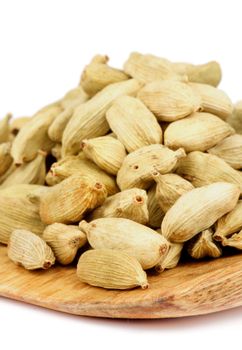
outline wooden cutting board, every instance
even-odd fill
[[[0,295],[9,298],[55,310],[78,315],[117,318],[168,318],[205,314],[241,306],[242,304],[242,255],[221,258],[216,260],[184,264],[174,269],[166,271],[160,275],[156,275],[149,278],[150,288],[146,290],[136,289],[128,291],[115,291],[92,287],[79,282],[76,276],[74,267],[63,267],[57,266],[46,271],[27,271],[15,265],[8,259],[6,247],[0,245]]]

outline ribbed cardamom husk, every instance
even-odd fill
[[[123,252],[110,249],[99,249],[97,250],[90,250],[81,255],[77,268],[77,276],[79,280],[90,285],[110,289],[118,289],[122,290],[135,288],[140,286],[142,289],[146,289],[148,286],[147,276],[137,259]]]
[[[9,124],[11,117],[12,119],[12,114],[8,113],[4,118],[0,120],[0,144],[3,143],[7,142],[9,141],[10,133],[10,128]]]
[[[8,257],[16,264],[22,266],[26,269],[30,270],[41,269],[47,269],[51,267],[55,262],[55,258],[51,248],[47,245],[45,241],[38,236],[31,232],[26,230],[16,229],[18,230],[14,230],[10,237],[8,248]]]
[[[106,117],[112,131],[116,134],[118,138],[129,152],[135,151],[135,150],[147,145],[154,144],[158,144],[162,143],[162,130],[156,118],[142,102],[136,98],[128,96],[123,96],[116,99],[111,108],[107,112]]]
[[[80,144],[83,140],[100,136],[104,136],[109,130],[109,126],[106,117],[106,113],[115,99],[120,96],[125,95],[135,95],[142,85],[134,79],[130,79],[119,83],[111,84],[95,95],[95,96],[85,103],[76,108],[74,113],[67,125],[64,131],[62,140],[63,146],[63,156],[77,154],[80,150]]]
[[[222,181],[232,183],[238,185],[242,192],[242,173],[234,169],[230,166],[223,160],[215,155],[202,153],[202,152],[195,151],[190,153],[184,158],[180,160],[178,165],[177,172],[179,174],[192,183],[195,187],[199,187],[210,184],[216,182]]]
[[[52,249],[55,255],[57,261],[63,265],[67,265],[71,263],[74,259],[79,248],[85,245],[87,241],[86,235],[76,226],[72,225],[66,225],[59,223],[54,223],[54,224],[47,226],[43,234],[43,238]]]
[[[208,150],[208,152],[221,158],[233,168],[236,169],[241,169],[242,167],[242,135],[238,134],[234,134],[222,140],[222,141],[212,148]]]
[[[161,227],[162,234],[170,241],[174,243],[181,243],[187,241],[200,232],[210,227],[221,217],[232,210],[236,206],[240,193],[239,187],[233,184],[222,182],[218,182],[206,186],[194,189],[182,195],[168,211],[163,219]]]
[[[147,205],[148,199],[147,195],[145,191],[137,188],[132,188],[134,189],[125,190],[107,198],[103,204],[103,205],[94,210],[89,216],[87,220],[94,220],[100,218],[112,217],[121,218],[126,218],[137,222],[144,225],[148,223],[149,219],[149,215]]]
[[[22,127],[29,122],[31,118],[26,116],[27,117],[22,117],[14,118],[11,122],[10,127],[10,131],[12,135],[16,136]]]
[[[162,145],[154,144],[155,145],[146,146],[139,149],[127,155],[117,175],[117,182],[121,190],[127,189],[135,187],[146,189],[150,186],[153,180],[152,176],[152,172],[155,170],[163,174],[168,173],[173,171],[177,165],[178,160],[183,157],[185,157],[185,153],[183,149],[180,149],[175,152]]]
[[[99,181],[105,185],[109,195],[116,194],[119,190],[116,183],[115,178],[105,172],[90,160],[86,159],[86,158],[82,151],[79,155],[75,156],[68,156],[55,163],[52,164],[51,168],[51,172],[56,178],[56,182],[58,183],[57,179],[59,179],[61,183],[61,181],[67,178],[72,175],[77,174],[83,175],[90,176],[96,179],[96,181]],[[48,181],[47,184],[51,185]]]
[[[189,84],[194,90],[201,98],[202,103],[201,106],[203,111],[206,112],[217,115],[219,117],[224,120],[226,120],[232,114],[233,110],[233,105],[230,99],[225,92],[210,85],[205,84],[191,83]]]
[[[181,119],[201,109],[201,99],[199,95],[187,84],[177,81],[166,80],[162,81],[156,81],[149,83],[142,88],[139,92],[137,96],[156,116],[158,120],[171,122],[176,120]]]
[[[9,142],[5,142],[7,143],[1,143],[0,146],[0,178],[3,174],[7,173],[6,172],[10,167],[13,161],[12,157],[11,156],[11,143]]]
[[[39,215],[39,201],[38,199],[42,192],[48,191],[48,188],[43,186],[33,185],[16,185],[0,190],[0,228],[1,226],[0,235],[0,243],[7,244],[11,233],[16,229],[24,229],[29,230],[33,232],[38,235],[42,235],[44,230],[45,226],[42,222]]]
[[[242,101],[238,101],[234,106],[233,112],[231,116],[227,118],[227,122],[235,129],[236,133],[241,134],[242,134]]]
[[[224,238],[229,236],[240,231],[242,228],[242,200],[240,200],[234,208],[233,210],[219,219],[216,225],[216,230],[214,235],[214,239],[218,241],[222,241],[223,243]]]
[[[79,226],[84,233],[86,233],[89,244],[95,249],[105,249],[105,248],[124,251],[131,256],[134,256],[140,263],[143,269],[148,269],[154,267],[167,253],[169,245],[166,239],[155,231],[145,226],[131,220],[122,218],[100,218],[88,223],[84,220],[80,222]]]
[[[192,190],[194,188],[192,184],[188,181],[176,174],[168,174],[162,175],[157,172],[153,172],[153,179],[157,182],[156,189],[156,196],[157,200],[162,212],[166,213],[174,204],[180,196],[187,192]]]
[[[191,240],[188,244],[188,246],[187,250],[190,256],[194,258],[195,259],[201,259],[207,257],[217,258],[221,256],[222,254],[222,250],[213,240],[213,233],[211,229],[207,229],[200,233]]]
[[[237,249],[242,250],[242,231],[238,232],[240,233],[233,234],[230,238],[224,238],[221,245],[226,246],[232,247]]]
[[[101,169],[112,175],[116,175],[121,166],[126,155],[126,152],[123,144],[118,140],[110,136],[102,136],[104,137],[99,137],[87,140],[82,140],[82,149],[84,154],[87,158],[91,160]]]
[[[79,104],[83,103],[89,99],[89,97],[86,92],[85,92],[81,86],[77,86],[79,87],[74,88],[67,92],[64,96],[59,102],[60,105],[63,110],[67,109],[70,107],[76,106]]]
[[[221,68],[218,62],[214,61],[210,61],[210,62],[204,64],[196,65],[180,62],[182,63],[174,63],[173,65],[173,69],[179,74],[185,74],[190,82],[200,83],[205,84],[211,85],[215,87],[220,83],[222,77],[222,73]]]
[[[166,269],[170,269],[175,268],[178,264],[181,257],[182,250],[184,245],[183,243],[170,243],[169,241],[169,248],[168,252],[163,260],[158,263],[155,267],[156,271],[161,272],[162,272]]]
[[[181,120],[178,120],[170,124],[166,129],[164,135],[164,144],[172,149],[176,149],[182,147],[184,148],[186,152],[199,151],[205,151],[214,146],[231,134],[235,133],[234,129],[227,123],[222,120],[218,117],[209,113],[195,113],[190,116]]]
[[[107,196],[107,191],[105,187],[101,182],[98,182],[92,177],[85,176],[78,174],[71,176],[55,186],[50,188],[48,192],[41,197],[40,202],[40,217],[45,224],[51,224],[56,222],[65,224],[77,222],[83,218],[84,214],[94,209],[102,204]]]
[[[107,64],[109,60],[108,56],[95,55],[91,61],[85,68],[82,74],[80,84],[87,93],[91,96],[95,95],[98,92],[108,85],[119,82],[124,81],[129,79],[129,76],[121,70],[111,67]]]
[[[21,165],[24,162],[28,162],[32,160],[36,157],[39,150],[49,152],[53,146],[53,142],[49,138],[47,133],[50,125],[58,114],[62,111],[58,104],[54,104],[44,108],[38,112],[32,117],[30,121],[23,126],[15,138],[12,147],[11,154],[14,159],[15,164]]]
[[[149,217],[149,221],[148,225],[153,228],[156,229],[161,227],[161,224],[164,217],[164,212],[162,211],[157,199],[156,194],[156,184],[154,184],[148,191],[147,193],[148,197],[148,207]]]
[[[124,71],[133,78],[137,79],[143,83],[151,82],[157,80],[181,80],[186,78],[184,77],[174,71],[171,65],[171,62],[166,59],[158,57],[148,54],[142,54],[135,52],[130,54],[128,59],[124,65]]]
[[[38,154],[35,159],[28,163],[25,163],[17,167],[12,174],[10,174],[6,180],[2,183],[1,188],[5,188],[13,185],[20,184],[31,184],[44,185],[45,181],[46,173],[46,152],[40,151],[39,150]]]

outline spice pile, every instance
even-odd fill
[[[195,259],[221,257],[225,246],[242,249],[242,203],[239,199],[242,189],[242,103],[233,106],[228,96],[217,87],[221,79],[221,69],[217,62],[195,65],[184,63],[176,63],[151,55],[132,53],[121,70],[110,67],[106,56],[95,56],[84,69],[79,86],[70,91],[61,99],[39,110],[34,116],[13,119],[8,115],[0,121],[0,243],[8,245],[8,255],[11,260],[27,269],[48,269],[57,262],[64,265],[71,264],[80,255],[77,267],[77,278],[91,285],[112,289],[127,289],[139,286],[148,287],[147,270],[154,268],[159,272],[176,267],[183,253],[188,254]]]

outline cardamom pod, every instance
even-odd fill
[[[200,97],[202,102],[201,105],[203,111],[206,112],[217,115],[219,117],[224,120],[225,120],[231,115],[233,111],[233,107],[232,103],[230,99],[225,92],[212,86],[207,84],[191,83],[189,84]]]
[[[4,143],[9,141],[10,133],[10,129],[9,122],[12,117],[12,114],[8,113],[4,118],[0,120],[0,143]]]
[[[207,113],[195,113],[190,116],[181,120],[178,120],[170,124],[166,129],[164,136],[164,144],[168,147],[175,149],[182,147],[184,148],[186,152],[199,151],[205,151],[214,146],[224,139],[225,137],[229,136],[234,133],[234,129],[230,125],[214,115]]]
[[[1,188],[5,188],[13,185],[20,184],[31,184],[44,185],[45,181],[46,171],[46,164],[45,164],[47,152],[39,151],[38,154],[35,159],[28,163],[25,163],[19,166],[10,174],[6,180],[2,183]]]
[[[120,96],[125,95],[135,95],[142,85],[133,79],[128,79],[130,80],[112,84],[106,87],[85,103],[76,108],[74,113],[67,125],[64,131],[62,140],[63,148],[63,156],[75,154],[80,151],[80,144],[83,140],[100,136],[104,136],[109,130],[109,126],[106,119],[106,113],[115,99]]]
[[[10,237],[8,248],[8,257],[16,264],[22,266],[26,269],[30,270],[41,269],[47,269],[51,267],[55,262],[55,258],[53,253],[50,247],[46,244],[44,240],[30,231],[18,229],[19,230],[14,230]]]
[[[79,155],[75,156],[68,156],[55,163],[52,164],[51,168],[51,172],[54,176],[60,180],[59,182],[67,178],[72,175],[77,174],[89,176],[94,178],[104,184],[108,192],[108,196],[117,193],[119,190],[116,183],[115,178],[108,174],[102,170],[95,164],[91,161],[86,158],[82,151]],[[57,184],[58,182],[56,178]]]
[[[143,269],[148,269],[154,267],[167,253],[169,245],[166,239],[155,231],[143,225],[128,219],[118,218],[100,218],[88,223],[84,220],[80,222],[79,227],[87,236],[88,241],[92,248],[97,249],[105,249],[105,248],[124,251],[131,256],[134,256],[140,263]]]
[[[147,194],[148,198],[148,202],[147,204],[149,216],[149,221],[148,225],[153,228],[155,229],[162,226],[161,225],[164,216],[164,212],[161,209],[156,196],[156,184],[155,184],[148,190]]]
[[[233,209],[232,211],[222,217],[217,221],[215,234],[214,235],[214,239],[217,241],[222,241],[223,243],[224,238],[236,233],[242,229],[242,201],[241,199]]]
[[[119,289],[121,290],[134,288],[139,286],[145,290],[148,286],[147,276],[139,263],[134,257],[130,256],[123,252],[110,249],[99,249],[97,250],[89,250],[82,254],[77,265],[77,277],[83,282],[93,286],[109,289]]]
[[[108,85],[119,82],[124,81],[129,79],[128,75],[122,71],[111,67],[107,64],[110,59],[106,56],[96,55],[91,61],[85,68],[82,74],[80,84],[87,93],[91,96],[95,95],[98,92],[104,88]]]
[[[28,162],[32,160],[36,157],[39,150],[49,152],[53,146],[53,142],[49,138],[47,133],[50,125],[58,114],[61,112],[61,108],[57,105],[54,104],[46,107],[41,110],[27,123],[22,127],[13,142],[11,154],[14,159],[15,164],[21,165],[24,162]]]
[[[112,175],[116,175],[121,166],[126,155],[126,152],[123,144],[118,140],[110,136],[102,136],[104,137],[99,137],[87,140],[82,140],[82,149],[84,154],[87,158],[91,160],[101,169]]]
[[[152,176],[152,172],[155,170],[163,174],[168,173],[174,170],[177,165],[178,160],[183,157],[185,157],[185,153],[183,149],[180,149],[175,152],[162,145],[156,144],[153,145],[145,146],[131,153],[126,156],[122,165],[117,175],[117,183],[122,190],[131,188],[136,187],[146,189],[151,185],[153,179]]]
[[[85,245],[87,241],[86,235],[76,226],[70,225],[66,225],[59,223],[54,223],[54,224],[47,226],[43,234],[43,238],[52,249],[55,255],[57,261],[63,265],[67,265],[71,263],[74,259],[77,253],[78,249]]]
[[[101,205],[107,196],[107,192],[105,186],[91,177],[76,174],[71,176],[57,185],[50,188],[48,192],[43,195],[40,200],[40,216],[42,221],[46,224],[51,224],[57,222],[66,224],[77,222],[82,219],[83,215],[88,212]]]
[[[149,219],[149,215],[147,205],[148,200],[147,195],[145,191],[137,188],[132,188],[134,189],[125,190],[109,197],[105,201],[101,206],[97,208],[88,216],[88,220],[94,220],[100,218],[112,217],[121,218],[126,218],[137,222],[144,225],[148,223]]]
[[[158,57],[148,54],[144,55],[136,52],[130,54],[128,59],[124,65],[124,69],[125,73],[138,80],[142,82],[142,83],[146,83],[151,82],[157,80],[181,80],[185,78],[175,72],[172,67],[170,62],[166,59]]]
[[[64,131],[66,127],[74,112],[74,108],[72,107],[68,107],[57,116],[51,124],[48,129],[48,135],[51,141],[56,142],[61,143]]]
[[[7,171],[10,167],[13,161],[13,160],[10,153],[11,153],[11,143],[7,142],[5,143],[1,143],[0,146],[0,177],[7,172]]]
[[[188,181],[176,174],[168,174],[162,175],[158,172],[152,172],[153,179],[157,182],[156,189],[156,197],[159,205],[163,213],[166,213],[174,204],[181,195],[187,192],[192,190],[194,188],[192,184]]]
[[[209,185],[194,189],[182,195],[168,211],[165,215],[161,227],[162,234],[170,241],[174,243],[181,243],[187,241],[200,232],[210,227],[221,217],[232,210],[236,206],[240,193],[238,186],[228,183],[222,182],[218,182]]]
[[[154,144],[158,144],[162,143],[162,130],[156,118],[142,102],[136,98],[128,96],[122,96],[115,100],[110,109],[107,112],[106,117],[111,129],[117,136],[117,137],[129,152],[135,151],[137,149],[147,145]]]
[[[176,120],[181,119],[197,111],[201,110],[201,99],[199,95],[187,84],[177,81],[167,80],[162,81],[156,81],[149,83],[142,88],[138,93],[138,97],[156,116],[159,121],[166,121],[171,122]]]
[[[160,261],[155,267],[156,271],[161,272],[162,272],[166,269],[170,269],[175,268],[178,264],[181,257],[182,250],[184,245],[183,243],[170,243],[169,241],[169,248],[168,252],[163,260]]]
[[[186,158],[180,159],[177,170],[177,173],[192,183],[195,187],[199,187],[210,184],[216,182],[222,181],[232,183],[238,185],[242,192],[242,173],[234,169],[223,160],[216,156],[211,154],[207,154],[197,151],[189,153]]]
[[[242,134],[242,101],[238,101],[234,106],[233,112],[232,115],[227,118],[227,122],[235,129],[236,133],[241,134]]]
[[[221,245],[226,246],[232,247],[237,249],[242,250],[242,231],[238,232],[240,233],[233,234],[230,238],[224,238]]]
[[[234,134],[222,140],[222,141],[212,148],[208,150],[208,152],[221,158],[233,168],[236,169],[241,169],[242,167],[242,135],[238,134]]]
[[[195,259],[201,259],[207,257],[217,258],[221,256],[222,254],[222,250],[213,240],[213,233],[211,229],[207,229],[202,232],[189,241],[187,249],[189,255]]]

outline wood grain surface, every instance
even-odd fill
[[[128,291],[113,291],[89,286],[82,283],[76,278],[75,267],[65,267],[57,266],[46,271],[27,271],[15,265],[8,259],[6,247],[0,245],[0,296],[22,301],[28,303],[37,305],[47,308],[77,315],[116,318],[170,318],[210,313],[236,307],[242,305],[242,255],[221,258],[216,260],[184,264],[174,269],[166,271],[159,275],[149,277],[150,287],[146,290],[136,289]]]

